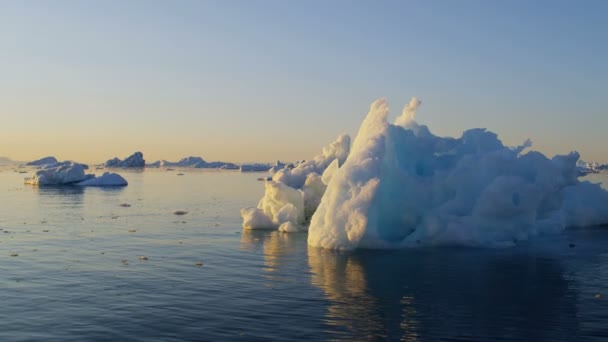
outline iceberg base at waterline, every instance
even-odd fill
[[[497,247],[509,246],[538,235],[559,233],[567,227],[583,227],[608,223],[608,193],[598,185],[578,180],[577,162],[579,155],[575,152],[550,158],[536,151],[523,152],[532,145],[529,141],[518,147],[505,147],[495,133],[478,128],[465,131],[460,138],[440,137],[433,135],[428,127],[418,124],[413,118],[421,102],[413,98],[393,124],[387,121],[389,110],[385,99],[373,102],[344,161],[306,175],[306,181],[320,175],[321,183],[315,185],[317,201],[305,200],[313,187],[292,182],[304,201],[305,219],[286,220],[294,224],[308,226],[308,245],[330,249],[351,250],[358,248],[396,248],[447,245]],[[255,215],[258,223],[264,214],[278,230],[277,210],[290,204],[298,209],[299,201],[290,196],[275,196],[267,187],[265,196],[260,202]]]

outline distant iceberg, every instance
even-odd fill
[[[171,162],[164,160],[159,161],[146,165],[148,167],[159,167],[163,168],[172,167],[195,168],[225,169],[238,169],[238,166],[232,163],[224,162],[206,162],[203,158],[199,157],[190,156],[182,159],[177,162]]]
[[[42,168],[36,172],[34,176],[25,178],[24,183],[38,186],[61,185],[96,186],[125,186],[128,184],[126,180],[118,174],[105,172],[102,176],[97,177],[93,174],[87,174],[84,172],[88,169],[88,165],[68,161],[63,162],[59,162],[42,166]]]
[[[388,105],[384,99],[374,102],[350,149],[334,148],[330,154],[339,158],[318,156],[316,166],[302,164],[292,170],[280,170],[266,186],[266,191],[257,208],[242,209],[243,225],[245,229],[259,229],[263,226],[284,231],[293,231],[293,225],[308,231],[308,245],[332,249],[349,250],[360,248],[395,248],[444,245],[479,246],[509,246],[534,236],[558,233],[567,227],[582,227],[608,223],[608,193],[598,185],[578,180],[577,162],[579,155],[575,152],[549,159],[537,151],[522,153],[532,144],[528,141],[519,147],[511,148],[504,146],[495,134],[484,129],[467,129],[459,139],[434,136],[427,127],[416,122],[414,116],[420,103],[415,97],[393,124],[387,123]]]
[[[255,163],[253,164],[242,164],[240,167],[240,171],[243,172],[266,172],[270,170],[272,165],[268,164],[259,163]]]
[[[34,161],[29,162],[25,165],[30,166],[41,166],[55,164],[59,161],[56,158],[52,156],[48,156]]]
[[[130,156],[123,160],[121,160],[118,158],[114,158],[107,161],[104,165],[107,168],[143,168],[145,165],[145,161],[142,152],[135,152]]]

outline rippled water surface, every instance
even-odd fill
[[[417,340],[606,341],[608,337],[608,231],[601,229],[567,232],[560,236],[523,243],[514,248],[496,250],[453,248],[337,253],[307,248],[305,234],[241,231],[239,208],[256,205],[264,187],[255,174],[200,171],[167,171],[121,172],[131,184],[123,189],[38,188],[22,185],[23,175],[5,167],[0,170],[0,341],[63,341],[76,340],[167,341],[190,340],[212,341],[365,340]],[[176,210],[188,211],[186,215],[173,215]],[[607,177],[593,175],[594,182]]]

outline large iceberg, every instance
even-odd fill
[[[121,160],[118,158],[114,158],[107,161],[104,165],[107,168],[143,168],[145,165],[145,161],[142,152],[135,152],[130,156],[123,160]]]
[[[332,249],[349,250],[360,248],[395,248],[443,245],[485,246],[508,246],[537,235],[558,233],[567,227],[608,224],[608,193],[598,185],[577,180],[577,162],[579,155],[575,152],[550,159],[535,151],[524,153],[532,144],[528,141],[515,148],[505,147],[495,134],[484,129],[466,130],[460,138],[437,137],[426,126],[418,124],[413,118],[421,102],[413,98],[393,124],[388,123],[388,105],[384,99],[373,102],[352,146],[336,142],[325,149],[323,154],[290,170],[279,170],[266,185],[266,193],[256,208],[242,209],[244,229],[269,228],[292,231],[294,226],[304,231],[308,225],[308,245]]]
[[[427,127],[416,123],[413,117],[420,102],[414,98],[405,108],[394,124],[387,123],[388,107],[385,99],[374,102],[356,137],[350,154],[344,165],[336,171],[311,221],[308,239],[309,245],[333,249],[351,250],[357,248],[393,248],[429,245],[507,246],[536,235],[560,232],[566,227],[598,225],[608,223],[608,193],[595,184],[578,181],[576,165],[579,155],[575,152],[550,159],[538,152],[521,153],[532,144],[528,141],[516,148],[505,147],[494,133],[481,129],[467,130],[459,139],[438,137],[432,134]]]

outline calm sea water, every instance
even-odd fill
[[[255,206],[264,189],[256,174],[200,171],[167,171],[121,172],[131,184],[123,189],[38,188],[22,185],[24,175],[4,167],[0,171],[0,341],[170,341],[193,340],[199,341],[388,340],[589,341],[608,340],[608,230],[568,231],[564,235],[528,242],[507,250],[451,248],[340,253],[308,248],[305,234],[241,231],[239,209],[248,206]],[[189,212],[181,217],[173,214],[177,209]],[[596,175],[592,177],[596,181],[608,178]]]

